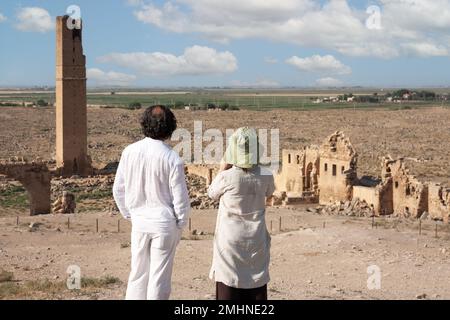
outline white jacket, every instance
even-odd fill
[[[149,138],[146,138],[129,146],[123,151],[117,171],[113,188],[113,196],[122,215],[127,219],[132,219],[133,231],[149,233],[167,230],[174,227],[183,228],[187,223],[190,210],[190,201],[185,178],[184,164],[179,155],[163,142]]]
[[[269,170],[258,167],[246,172],[238,168],[234,167],[226,171],[219,173],[209,188],[208,193],[212,199],[220,199],[214,243],[213,256],[213,261],[210,273],[210,278],[231,287],[245,289],[252,289],[262,287],[270,281],[269,268],[271,239],[266,227],[265,216],[266,197],[271,197],[275,189],[273,175]]]

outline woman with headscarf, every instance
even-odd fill
[[[271,240],[265,221],[265,212],[266,200],[271,197],[274,191],[274,179],[270,170],[262,168],[259,164],[259,156],[261,149],[255,129],[245,127],[239,129],[231,136],[226,153],[221,165],[220,172],[213,181],[207,192],[212,199],[220,200],[214,243],[212,268],[209,277],[216,282],[216,300],[267,300],[267,286],[269,279],[270,246]]]

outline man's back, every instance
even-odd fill
[[[146,138],[127,147],[124,151],[118,168],[114,190],[115,197],[120,198],[120,193],[124,194],[124,198],[121,202],[121,212],[128,212],[133,222],[133,229],[142,232],[155,232],[155,230],[166,229],[173,226],[177,221],[182,220],[185,214],[189,211],[190,203],[184,175],[184,164],[178,155],[167,145],[163,141]],[[125,190],[120,190],[122,185]]]
[[[170,109],[161,105],[155,105],[146,109],[140,121],[143,134],[146,138],[127,147],[123,153],[116,174],[113,190],[114,199],[122,215],[132,221],[131,244],[131,267],[126,296],[126,300],[168,300],[170,295],[172,271],[176,248],[181,238],[183,227],[187,224],[190,208],[190,202],[185,178],[184,165],[179,156],[167,145],[163,143],[170,138],[177,127],[176,117]]]

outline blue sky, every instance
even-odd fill
[[[0,86],[17,86],[54,85],[55,61],[55,16],[64,14],[70,5],[80,6],[84,27],[84,48],[87,59],[89,86],[109,86],[113,85],[150,87],[197,86],[260,86],[264,87],[289,86],[303,87],[324,86],[450,86],[450,0],[406,0],[354,1],[336,0],[321,1],[303,0],[227,0],[175,0],[171,1],[123,0],[98,0],[94,1],[76,0],[24,0],[0,2]],[[365,12],[374,4],[380,11]]]

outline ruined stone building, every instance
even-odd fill
[[[307,147],[300,150],[283,150],[282,154],[283,172],[279,175],[275,176],[276,189],[286,193],[288,202],[305,201],[313,202],[318,199],[319,193],[318,179],[320,170],[319,161],[319,148],[315,146]]]
[[[394,160],[390,157],[382,158],[381,178],[365,177],[357,178],[357,154],[349,140],[342,132],[337,132],[327,138],[320,147],[309,147],[298,150],[283,150],[282,163],[282,169],[275,178],[277,192],[276,196],[280,201],[275,201],[274,204],[292,204],[298,202],[310,202],[314,200],[322,205],[329,205],[339,202],[346,202],[357,199],[366,202],[377,216],[386,215],[419,218],[427,212],[431,218],[448,221],[450,217],[450,190],[440,185],[421,182],[414,176],[410,174],[403,159]],[[312,193],[317,198],[310,198]]]
[[[57,17],[56,30],[56,141],[56,156],[57,166],[63,176],[79,175],[84,176],[91,174],[91,162],[87,153],[87,111],[86,88],[86,59],[83,53],[82,40],[82,29],[73,28],[73,29],[68,28],[67,24],[68,16]]]
[[[347,137],[341,132],[338,132],[328,137],[319,149],[321,172],[319,176],[319,188],[320,192],[319,199],[319,204],[330,204],[339,201],[346,201],[352,199],[353,186],[357,183],[357,154]]]
[[[430,184],[428,191],[429,197],[428,208],[431,218],[436,219],[441,219],[448,223],[450,219],[450,188],[446,188],[438,184]]]
[[[389,215],[394,214],[399,216],[419,218],[423,213],[428,211],[428,185],[419,181],[417,178],[410,174],[404,163],[403,159],[394,160],[389,157],[382,159],[382,177],[380,181],[372,185],[365,185],[361,183],[354,187],[353,197],[358,198],[365,201],[373,207],[376,215]]]
[[[320,204],[328,204],[343,200],[351,200],[352,196],[352,188],[357,178],[356,168],[357,162],[357,155],[349,140],[344,135],[341,131],[336,133],[327,138],[320,147],[314,146],[304,148],[300,150],[283,150],[282,155],[282,170],[279,174],[275,176],[275,180],[277,191],[285,201],[285,203],[302,202],[320,202]]]
[[[393,214],[409,217],[420,217],[424,212],[428,211],[428,185],[421,182],[414,176],[410,174],[404,163],[403,159],[396,160],[388,159],[384,159],[385,167],[383,168],[383,172],[387,177],[391,176],[393,205]]]

